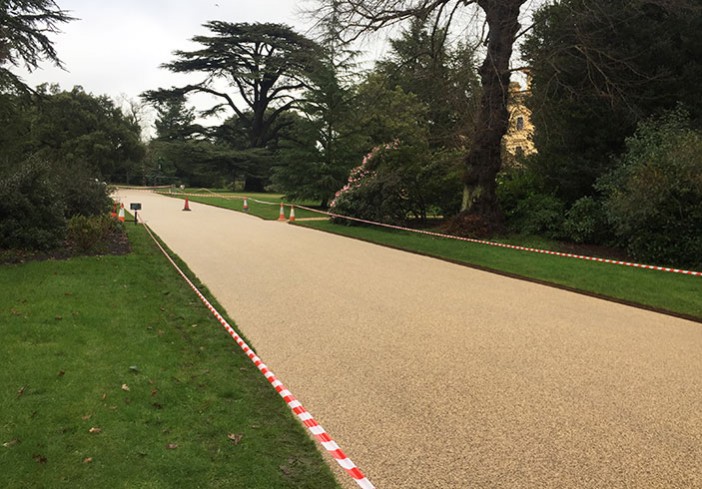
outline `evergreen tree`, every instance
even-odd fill
[[[18,90],[24,92],[29,90],[22,80],[10,71],[7,65],[18,67],[23,66],[30,70],[36,69],[42,60],[49,60],[58,66],[62,66],[49,35],[58,32],[60,24],[74,20],[52,0],[5,0],[0,3],[0,92],[8,90]]]
[[[540,153],[529,163],[545,192],[552,193],[569,203],[594,192],[593,185],[599,177],[611,170],[624,149],[625,139],[632,135],[639,121],[673,108],[681,101],[697,121],[702,120],[702,100],[699,96],[699,81],[702,76],[702,20],[699,3],[677,0],[667,2],[634,0],[615,3],[603,0],[564,0],[541,8],[536,12],[534,27],[523,46],[524,58],[531,68],[532,92],[530,103],[536,128],[535,141]]]
[[[175,97],[179,98],[191,93],[206,93],[220,100],[217,104],[202,114],[211,115],[227,109],[232,110],[239,119],[247,134],[247,148],[258,150],[265,148],[276,135],[278,118],[284,113],[299,106],[299,91],[308,86],[309,73],[315,70],[319,55],[318,45],[285,25],[265,23],[241,23],[235,24],[219,21],[211,21],[204,25],[213,35],[193,37],[193,41],[201,45],[201,50],[175,52],[175,60],[162,66],[176,73],[203,73],[207,75],[206,80],[201,83],[146,92],[143,96],[148,100],[156,102]],[[249,191],[263,191],[267,182],[268,172],[266,168],[261,171],[253,171],[247,174],[245,189]],[[232,92],[222,91],[216,87],[221,80],[227,83]]]

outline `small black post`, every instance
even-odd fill
[[[142,209],[141,203],[130,203],[130,208],[134,213],[134,224],[137,225],[138,223],[138,211]]]

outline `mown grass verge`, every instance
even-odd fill
[[[539,254],[429,236],[369,226],[349,226],[323,221],[297,221],[298,225],[372,242],[517,277],[553,285],[571,290],[648,308],[702,322],[702,278]],[[240,211],[244,210],[240,201],[215,198],[198,198],[198,202]],[[249,212],[264,219],[276,219],[278,214],[267,211],[263,205],[258,206],[262,209],[251,208]],[[305,217],[320,217],[320,214],[303,211]],[[522,243],[506,240],[514,243],[530,246],[535,243]],[[278,196],[268,196],[267,200],[274,201]],[[540,248],[544,243],[536,243]]]
[[[162,256],[141,226],[127,226],[133,249],[130,255],[91,257],[0,266],[0,358],[4,359],[0,377],[0,487],[25,488],[66,487],[95,488],[111,487],[172,488],[339,488],[315,445],[281,399]]]

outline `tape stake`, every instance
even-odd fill
[[[267,367],[263,362],[235,331],[185,274],[156,239],[149,226],[144,223],[144,227],[166,258],[208,309],[222,325],[229,334],[284,400],[288,406],[308,430],[321,445],[362,489],[375,489],[375,487],[352,461],[345,454],[313,417],[274,374]]]

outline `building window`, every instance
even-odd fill
[[[516,120],[516,130],[518,131],[522,131],[524,128],[524,119],[522,116],[518,116]]]

